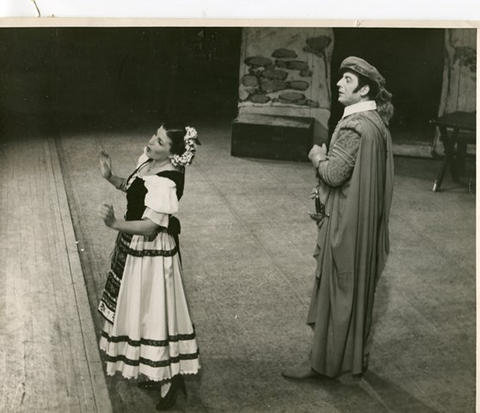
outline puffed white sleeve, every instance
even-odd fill
[[[178,200],[176,192],[176,183],[167,178],[152,175],[143,177],[147,191],[144,201],[146,208],[142,218],[147,218],[162,227],[168,227],[169,221],[169,215],[178,212]]]

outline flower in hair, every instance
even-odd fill
[[[196,150],[197,132],[193,127],[189,127],[185,127],[186,133],[184,138],[185,148],[185,152],[181,155],[171,155],[170,158],[171,163],[175,166],[182,166],[184,167],[190,165],[195,155]]]

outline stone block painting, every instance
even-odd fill
[[[318,107],[318,102],[307,99],[304,93],[310,86],[310,79],[313,74],[306,61],[290,60],[288,59],[298,57],[294,50],[284,49],[276,49],[271,56],[277,59],[273,60],[262,56],[247,57],[243,63],[248,66],[248,74],[244,75],[241,82],[244,87],[243,91],[245,99],[255,103],[267,103],[270,101],[290,104],[305,105],[313,107]]]
[[[330,112],[331,97],[330,88],[330,68],[331,54],[333,47],[333,30],[328,28],[245,28],[243,32],[242,45],[242,54],[240,63],[239,106],[239,113],[257,113],[273,115],[296,116],[303,117],[308,116],[313,117],[325,124]]]

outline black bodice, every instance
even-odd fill
[[[133,179],[133,181],[127,189],[127,210],[125,218],[127,221],[136,220],[141,220],[146,207],[144,202],[147,191],[143,179],[135,175],[137,174],[139,167],[135,171],[128,179],[129,181]],[[182,172],[174,171],[163,171],[155,175],[161,177],[165,177],[175,182],[176,186],[177,198],[180,200],[183,194],[184,188],[184,175]]]

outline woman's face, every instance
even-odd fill
[[[145,154],[151,159],[156,160],[163,160],[167,159],[171,154],[170,150],[172,144],[171,140],[167,135],[165,130],[162,125],[150,139],[146,148]]]

